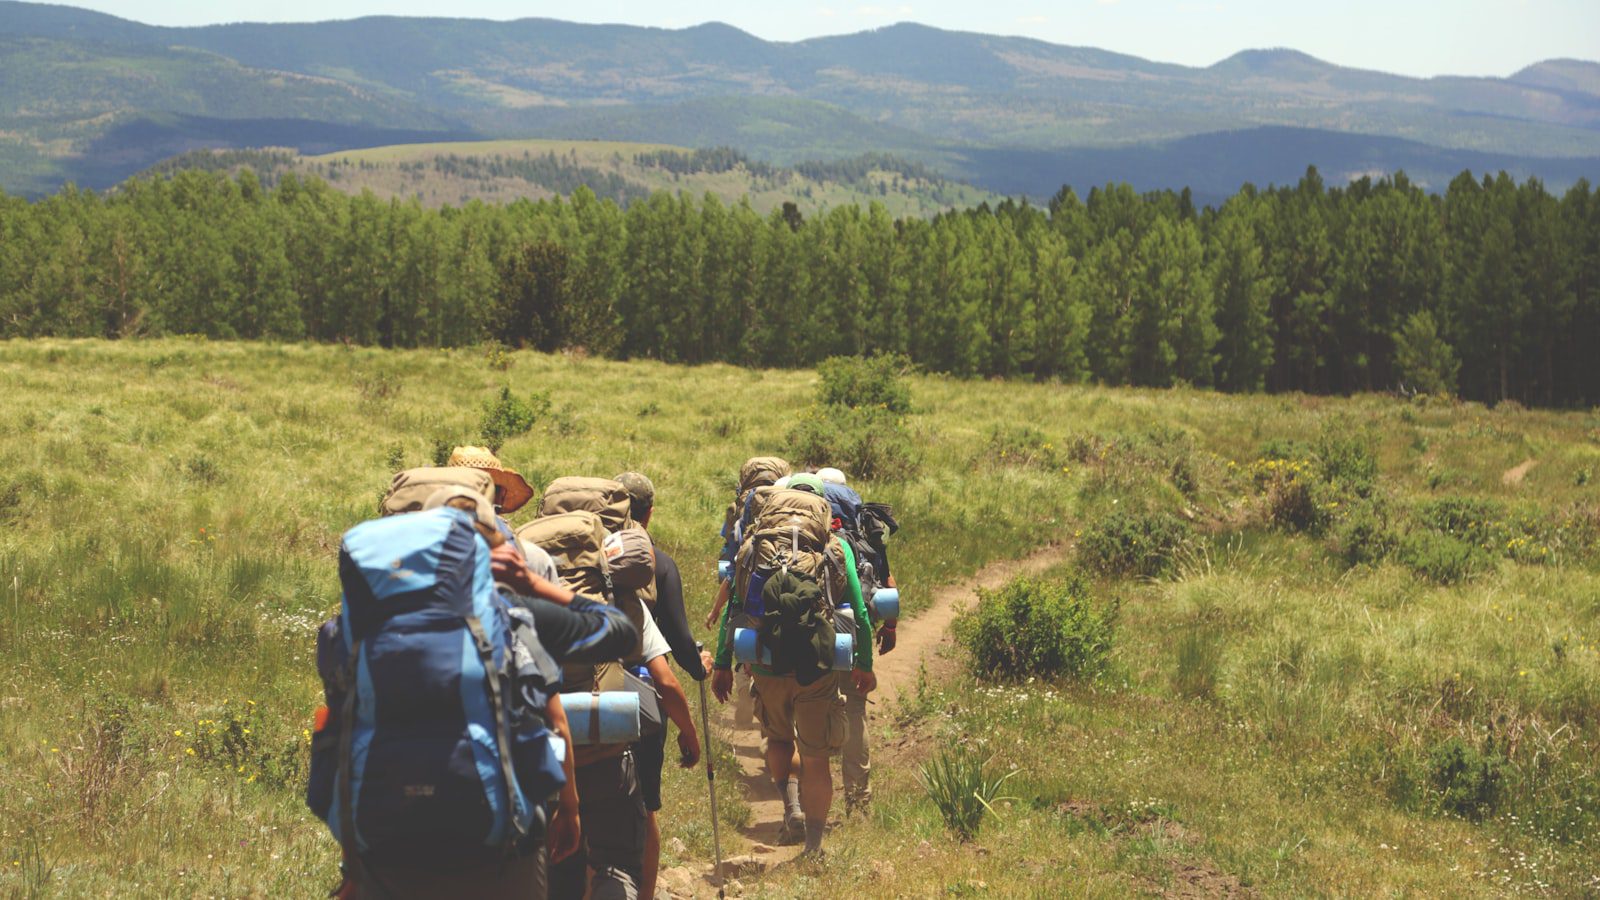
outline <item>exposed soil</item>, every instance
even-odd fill
[[[1537,465],[1537,460],[1530,458],[1505,471],[1502,475],[1502,483],[1507,486],[1519,486],[1529,471]]]

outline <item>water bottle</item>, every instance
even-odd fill
[[[719,560],[717,566],[717,577],[719,581],[732,581],[732,565],[730,561],[726,560]]]

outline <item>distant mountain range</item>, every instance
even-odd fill
[[[0,188],[29,195],[50,191],[67,179],[104,187],[169,155],[204,147],[283,146],[310,153],[405,142],[530,137],[656,142],[701,147],[726,145],[777,164],[885,152],[913,159],[987,189],[1047,197],[1065,182],[1081,187],[1116,179],[1143,188],[1191,186],[1202,199],[1226,196],[1244,181],[1281,183],[1316,163],[1329,181],[1403,168],[1422,184],[1438,187],[1464,167],[1542,176],[1558,190],[1581,176],[1600,177],[1600,63],[1574,60],[1543,61],[1508,78],[1413,78],[1339,67],[1291,50],[1248,50],[1204,69],[1165,64],[1107,51],[904,24],[850,35],[774,44],[719,23],[673,30],[528,19],[511,22],[383,17],[310,24],[241,24],[186,28],[150,26],[70,7],[0,1]]]

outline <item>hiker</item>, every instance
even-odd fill
[[[792,843],[803,834],[806,854],[819,854],[834,790],[828,759],[841,750],[847,731],[845,704],[839,685],[841,673],[834,671],[834,598],[849,597],[858,634],[870,634],[865,605],[858,590],[851,591],[847,570],[853,565],[849,548],[831,533],[829,510],[820,478],[808,474],[792,476],[788,488],[769,495],[736,557],[733,594],[722,619],[712,685],[718,701],[726,702],[732,691],[735,626],[741,621],[758,633],[753,674],[756,715],[766,742],[766,764],[785,806],[782,840]],[[855,641],[849,676],[864,695],[875,688],[870,640]],[[798,779],[792,768],[796,750],[801,758]]]
[[[743,541],[744,531],[748,526],[756,494],[764,489],[785,486],[793,468],[787,461],[777,457],[751,457],[742,464],[734,499],[726,510],[721,535],[724,545],[719,555],[719,570],[724,562],[730,575],[719,580],[718,591],[704,625],[708,630],[718,630],[731,589],[731,572],[735,557]],[[739,684],[735,696],[735,725],[740,728],[755,727],[754,707],[748,666],[739,666]]]
[[[773,485],[791,474],[793,469],[788,462],[778,457],[751,457],[742,465],[734,500],[729,504],[721,532],[723,546],[718,559],[732,565],[743,540],[743,532],[748,524],[751,498],[758,489]],[[715,629],[721,620],[728,595],[728,582],[724,581],[721,585],[705,624],[708,629]]]
[[[343,840],[345,881],[335,893],[341,897],[438,897],[545,898],[547,858],[564,859],[578,848],[581,826],[569,726],[554,687],[557,661],[618,653],[639,639],[627,617],[581,598],[529,571],[521,555],[501,533],[488,497],[489,479],[471,468],[412,469],[397,475],[383,504],[385,513],[417,513],[393,524],[366,523],[347,533],[340,552],[345,611],[321,626],[316,654],[327,705],[314,738],[307,802]],[[408,621],[462,609],[472,610],[459,639],[437,625],[417,630]],[[484,665],[469,668],[459,649],[471,631]],[[396,587],[389,554],[408,561],[404,584]],[[478,763],[466,771],[449,763],[465,747]],[[478,728],[500,735],[493,750],[470,737]],[[507,601],[503,590],[520,592],[532,609],[523,611]],[[461,691],[474,678],[484,679],[481,696]],[[489,823],[482,813],[461,814],[489,798]],[[479,574],[461,578],[460,564]],[[414,501],[421,490],[431,490],[426,501]]]
[[[656,568],[656,599],[649,612],[660,633],[670,647],[673,659],[695,681],[702,681],[709,676],[710,654],[699,648],[690,629],[684,605],[680,573],[675,562],[653,539]],[[663,729],[659,734],[641,739],[635,746],[648,823],[640,897],[654,898],[660,859],[660,832],[657,814],[661,808],[661,774],[664,766],[665,734]],[[636,472],[618,474],[614,479],[625,487],[630,497],[630,517],[648,533],[655,500],[654,484],[648,477]],[[679,737],[681,760],[690,760],[692,755],[684,751],[683,742],[694,735],[694,730],[684,731],[680,724]]]
[[[662,713],[679,727],[680,764],[690,768],[700,760],[699,739],[683,691],[665,658],[671,650],[649,612],[656,595],[656,552],[647,532],[631,516],[632,502],[625,487],[615,480],[567,477],[550,483],[541,502],[540,516],[517,531],[523,539],[541,545],[555,557],[563,578],[602,592],[640,628],[641,644],[602,665],[567,668],[563,674],[563,692],[634,690],[641,698],[641,723],[648,719],[652,730],[641,729],[639,737],[655,737],[654,729],[663,728]],[[585,837],[577,854],[551,869],[551,892],[554,897],[635,898],[643,882],[648,816],[641,782],[648,778],[641,765],[639,743],[601,743],[596,732],[578,750],[576,772]]]
[[[816,470],[833,513],[832,528],[850,541],[858,561],[858,579],[870,612],[876,612],[869,604],[876,586],[896,587],[889,570],[887,553],[880,529],[875,538],[866,534],[871,528],[863,528],[863,523],[876,524],[875,511],[865,512],[860,495],[848,486],[845,473],[834,466]],[[841,771],[844,790],[846,815],[865,813],[870,805],[870,751],[866,721],[867,696],[850,679],[842,679],[841,688],[846,700],[848,732],[841,756]],[[895,648],[897,616],[877,621],[876,615],[868,615],[869,626],[875,626],[866,636],[870,643],[875,641],[878,654],[887,654]],[[841,630],[847,629],[854,612],[846,605],[839,605],[836,615]]]

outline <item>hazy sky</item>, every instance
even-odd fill
[[[792,41],[819,35],[853,32],[906,20],[944,28],[1035,37],[1055,43],[1092,46],[1166,62],[1205,66],[1245,48],[1292,47],[1337,64],[1422,76],[1440,74],[1507,75],[1533,62],[1554,57],[1600,58],[1600,0],[1152,0],[817,0],[672,0],[591,0],[581,3],[536,0],[272,0],[64,0],[68,3],[152,24],[189,25],[233,21],[310,21],[380,14],[508,19],[535,16],[590,22],[612,22],[676,28],[711,20],[725,21],[768,40]]]

